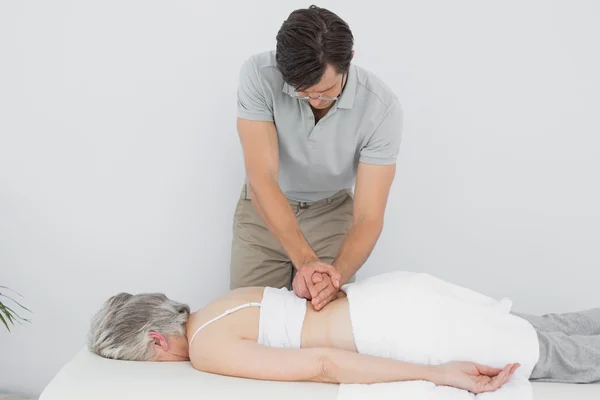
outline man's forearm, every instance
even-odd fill
[[[354,383],[365,384],[415,380],[427,380],[435,383],[436,377],[436,371],[434,366],[424,365],[405,362],[392,359],[356,353],[335,349],[330,349],[327,353],[323,360],[323,373],[325,380],[334,383]]]
[[[301,230],[287,199],[281,190],[277,182],[271,178],[266,177],[251,181],[250,186],[252,202],[261,218],[262,218],[270,232],[274,235],[287,253],[295,267],[298,269],[305,263],[317,259],[316,255],[306,240]]]
[[[333,265],[342,275],[342,284],[355,274],[366,261],[371,253],[381,233],[383,226],[383,221],[372,219],[360,219],[356,222],[353,222],[342,242],[340,249]]]

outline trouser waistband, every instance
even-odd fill
[[[350,189],[342,189],[337,192],[333,195],[320,200],[309,202],[303,202],[294,200],[287,198],[290,205],[301,208],[308,208],[308,207],[321,205],[330,204],[336,200],[347,195],[353,196]],[[241,193],[240,198],[246,200],[250,200],[251,198],[250,187],[249,189],[248,184],[244,184]]]

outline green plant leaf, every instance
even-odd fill
[[[6,305],[0,300],[0,319],[9,332],[11,331],[10,326],[16,323],[22,324],[22,321],[30,322],[30,320],[22,317],[18,314],[11,308]],[[12,301],[19,307],[26,311],[31,312],[29,309],[21,304],[13,298],[3,293],[0,293],[0,297],[4,297]],[[10,288],[4,286],[0,286],[0,288],[9,290],[19,296],[24,297]]]
[[[0,312],[2,312],[8,321],[9,322],[14,325],[13,315],[12,314],[3,303],[0,302]]]
[[[6,289],[10,291],[20,297],[23,298],[23,296],[21,294],[14,290],[8,287],[0,285],[0,289]],[[8,297],[9,296],[3,295],[1,292],[0,295],[2,295],[6,297]]]
[[[19,294],[19,293],[12,289],[8,287],[0,285],[0,288],[7,289],[18,295],[22,297],[23,296]]]
[[[30,320],[22,317],[9,307],[5,305],[3,305],[4,308],[9,311],[12,314],[13,320],[16,316],[16,321],[20,323],[20,321],[30,322]],[[14,322],[13,323],[14,325]]]
[[[8,296],[4,294],[0,293],[0,296],[2,296],[9,299],[19,306],[20,307],[27,311],[31,312],[28,308],[24,306],[9,296]],[[1,301],[0,303],[1,305]]]
[[[0,320],[2,320],[2,321],[6,327],[9,332],[10,332],[10,328],[1,312],[0,313]]]

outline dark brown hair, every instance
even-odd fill
[[[326,9],[313,5],[306,9],[300,9],[293,11],[283,23],[276,37],[276,62],[285,82],[299,90],[304,90],[318,83],[323,76],[327,64],[331,65],[340,74],[348,72],[352,58],[352,54],[354,39],[348,24],[334,13]]]

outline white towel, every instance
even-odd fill
[[[497,391],[476,395],[464,390],[440,386],[424,381],[381,383],[368,385],[358,384],[342,384],[338,393],[338,400],[345,400],[370,398],[452,399],[528,400],[532,398],[531,384],[528,379],[539,357],[539,346],[536,332],[529,322],[509,313],[512,303],[508,298],[499,301],[469,289],[442,280],[426,274],[401,271],[383,274],[345,285],[342,289],[347,293],[354,337],[359,353],[381,356],[414,363],[433,365],[454,361],[470,361],[500,368],[509,363],[521,363],[520,367],[505,385]]]

